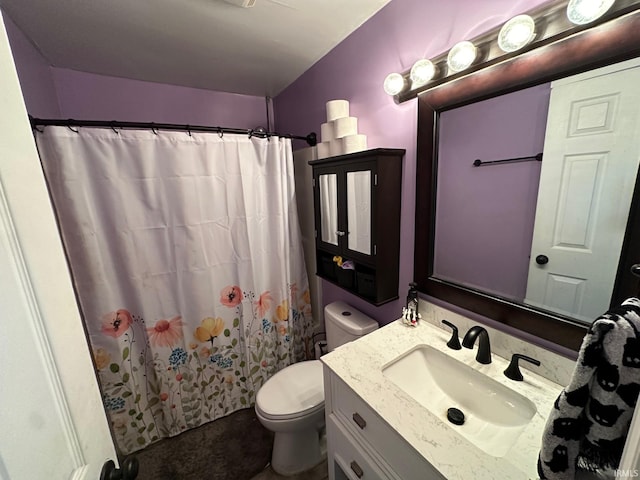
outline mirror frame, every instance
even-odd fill
[[[478,290],[433,277],[433,252],[435,228],[435,208],[436,198],[438,121],[440,112],[563,77],[640,56],[640,11],[636,9],[630,13],[589,29],[579,31],[558,41],[524,53],[418,95],[417,163],[416,178],[416,218],[414,268],[414,278],[421,293],[478,314],[571,350],[578,351],[588,326],[572,318],[536,309],[515,301],[491,295]],[[618,304],[626,298],[638,295],[638,281],[630,272],[631,264],[640,262],[640,254],[636,253],[640,243],[640,176],[638,174],[611,304]]]

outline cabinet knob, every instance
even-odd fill
[[[351,462],[350,465],[351,470],[355,473],[358,478],[362,478],[364,472],[360,466],[359,466],[355,460]]]
[[[354,413],[353,413],[352,417],[355,423],[362,429],[364,429],[366,426],[366,421],[356,412]]]
[[[336,233],[335,231],[336,235],[341,237],[345,235],[345,232],[343,231],[336,231]]]

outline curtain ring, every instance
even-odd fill
[[[33,129],[40,133],[44,133],[44,126],[42,129],[38,128],[38,126],[34,124],[33,127]]]
[[[157,128],[156,128],[154,123],[152,123],[151,122],[150,127],[152,131],[155,135],[158,135],[158,131]]]
[[[220,138],[223,138],[224,132],[223,134],[223,129],[221,127],[217,127],[218,131],[218,134]]]
[[[68,129],[77,134],[79,133],[79,130],[77,129],[71,128],[73,127],[69,124],[67,125],[66,125]]]
[[[116,129],[115,124],[117,122],[113,121],[110,124],[110,128],[117,134],[119,135],[120,132]]]
[[[251,139],[254,133],[254,130],[252,129],[248,131],[248,138]]]
[[[190,131],[190,126],[188,125],[186,125],[187,132],[190,138],[191,136],[192,138],[191,129]]]

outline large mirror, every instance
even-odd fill
[[[640,262],[640,212],[637,174],[638,144],[636,120],[621,121],[611,117],[614,112],[630,120],[629,104],[640,105],[640,100],[631,87],[629,96],[596,92],[599,76],[587,73],[607,65],[607,71],[628,70],[628,62],[619,68],[613,65],[640,55],[640,13],[635,12],[419,95],[415,278],[422,292],[509,325],[562,346],[577,350],[590,322],[611,305],[637,293],[637,281],[629,272],[631,264]],[[571,150],[561,138],[567,134],[582,148],[589,140],[588,136],[614,138],[618,146],[595,145],[589,152]],[[583,81],[588,94],[570,101],[567,92],[575,90],[575,80]],[[629,153],[629,171],[614,172],[612,164]],[[561,264],[583,266],[591,261],[597,273],[576,272]],[[598,135],[601,131],[627,127],[634,132]],[[606,208],[617,222],[597,223]],[[585,254],[592,254],[598,243],[600,251],[596,260],[587,260]],[[521,161],[486,163],[525,157]],[[567,118],[559,118],[563,109],[569,111]],[[554,166],[554,157],[564,161]],[[638,76],[630,84],[638,85]]]

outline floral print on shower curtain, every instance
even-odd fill
[[[257,391],[271,375],[293,362],[311,358],[312,315],[295,204],[290,140],[249,138],[241,135],[195,134],[82,128],[77,132],[61,127],[47,127],[37,140],[95,362],[105,406],[120,451],[126,455],[166,436],[171,436],[254,404]]]

